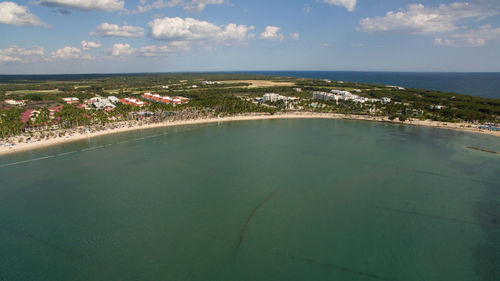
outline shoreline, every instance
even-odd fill
[[[286,113],[271,115],[250,114],[217,118],[204,118],[176,121],[171,121],[131,126],[125,122],[127,126],[88,133],[76,133],[73,135],[53,138],[27,143],[18,143],[13,146],[7,147],[3,145],[0,148],[0,156],[25,151],[87,139],[107,135],[132,131],[157,128],[186,125],[204,124],[218,122],[248,121],[255,120],[290,119],[339,119],[378,122],[404,125],[421,126],[452,130],[485,134],[500,137],[500,132],[496,131],[491,131],[470,127],[472,125],[465,123],[450,123],[435,121],[408,120],[403,122],[390,120],[386,117],[373,116],[351,115],[331,113],[325,113],[298,112],[294,113]]]

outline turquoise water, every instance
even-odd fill
[[[268,120],[185,126],[140,131],[108,136],[12,155],[0,157],[0,280],[368,280],[500,280],[500,155],[466,149],[471,146],[500,152],[500,143],[496,137],[435,129],[356,121],[314,120]]]

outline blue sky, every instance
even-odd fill
[[[266,70],[354,70],[397,71],[500,71],[500,0],[447,1],[419,0],[415,1],[401,0],[198,0],[32,0],[0,1],[0,74],[145,72]]]

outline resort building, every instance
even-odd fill
[[[340,95],[324,92],[314,92],[313,95],[313,99],[316,100],[330,101],[334,100],[338,103],[339,98],[340,100]]]
[[[270,102],[285,101],[289,101],[297,99],[298,98],[292,97],[284,96],[274,93],[267,93],[263,95],[263,101],[266,102]]]
[[[89,101],[89,105],[90,103],[95,109],[99,110],[103,110],[110,111],[114,109],[116,107],[114,103],[109,100],[109,98],[105,98],[98,96],[93,98],[92,97]]]
[[[119,103],[119,99],[117,97],[113,96],[108,96],[108,98],[107,98],[110,102],[114,104]]]
[[[121,99],[120,102],[121,103],[125,105],[128,105],[142,107],[145,105],[145,102],[134,98],[123,98],[125,99]]]
[[[166,104],[171,104],[175,105],[180,104],[185,104],[189,103],[189,99],[184,97],[176,96],[178,97],[162,96],[156,93],[154,94],[147,92],[148,93],[144,93],[141,97],[147,100],[154,101]]]
[[[365,97],[360,96],[347,91],[339,90],[334,90],[336,89],[332,90],[331,89],[331,93],[323,92],[314,92],[313,95],[313,99],[316,100],[330,101],[334,100],[338,103],[339,100],[346,101],[352,101],[358,103],[372,102],[371,103],[381,102],[381,100],[379,99],[369,99]],[[390,98],[389,101],[390,103]]]
[[[16,100],[8,99],[4,101],[6,104],[20,106],[24,106],[26,102],[26,100]]]
[[[74,97],[69,97],[67,98],[63,98],[63,101],[67,104],[75,104],[79,103],[80,100],[78,98]]]

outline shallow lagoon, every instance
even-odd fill
[[[130,132],[0,157],[0,280],[440,280],[500,280],[500,155],[467,149],[471,146],[500,152],[500,140],[494,137],[439,129],[345,120],[300,120],[293,119],[220,123],[176,127]]]

